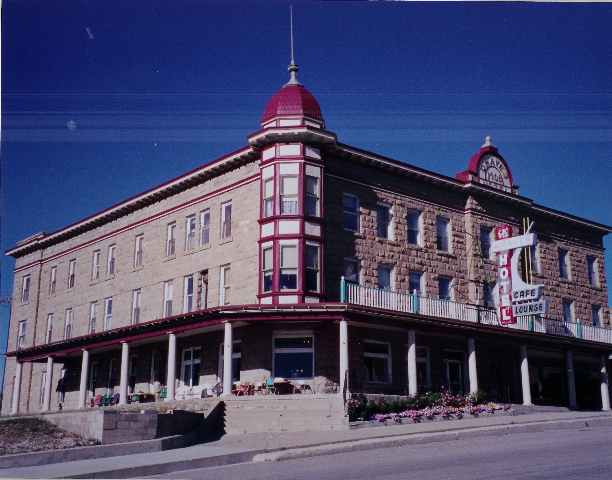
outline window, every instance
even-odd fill
[[[291,379],[312,378],[314,371],[314,360],[313,335],[288,334],[275,336],[273,340],[273,365],[274,377],[278,377]]]
[[[294,175],[281,175],[280,180],[280,198],[281,214],[298,214],[298,176]]]
[[[587,256],[587,272],[589,284],[594,287],[599,287],[599,276],[597,259],[592,256]]]
[[[173,281],[169,280],[164,282],[163,287],[163,317],[167,317],[172,316],[173,308]]]
[[[359,224],[359,201],[358,197],[350,194],[344,193],[342,198],[343,210],[343,225],[345,230],[353,231],[358,232],[360,227]]]
[[[536,243],[530,247],[531,267],[532,273],[539,274],[540,272],[540,247],[538,243]]]
[[[563,249],[558,249],[559,265],[559,274],[561,279],[569,280],[570,276],[569,255],[567,250]]]
[[[271,291],[273,287],[273,248],[271,244],[267,244],[263,249],[262,254],[262,291],[267,292]]]
[[[562,302],[563,314],[563,321],[566,322],[573,322],[574,320],[574,302],[570,300],[566,299],[565,298]]]
[[[431,372],[429,348],[427,347],[416,347],[416,356],[417,378],[417,388],[419,393],[425,393],[431,390]]]
[[[482,226],[480,228],[480,238],[481,256],[486,259],[491,259],[491,249],[492,231],[492,227]]]
[[[411,271],[409,274],[409,286],[408,290],[411,295],[415,293],[420,296],[422,295],[423,287],[423,273],[416,271]]]
[[[112,314],[113,302],[112,297],[109,297],[104,299],[104,330],[108,330],[111,329],[112,325]]]
[[[134,266],[139,267],[143,265],[143,257],[144,239],[144,235],[136,235],[135,239],[134,260]]]
[[[181,379],[184,386],[192,387],[199,385],[200,368],[201,358],[201,347],[192,347],[184,349],[182,354]]]
[[[274,215],[274,177],[270,177],[264,181],[263,192],[263,213],[264,217],[268,217]]]
[[[90,303],[89,316],[89,333],[92,334],[96,332],[97,307],[97,301],[96,303],[95,301]]]
[[[31,276],[29,275],[25,275],[22,279],[21,299],[21,303],[25,303],[29,302],[30,290],[31,280]]]
[[[230,304],[230,276],[231,270],[230,265],[223,265],[220,269],[220,274],[219,305],[226,305]]]
[[[70,339],[72,335],[73,315],[73,310],[72,308],[68,308],[65,312],[64,334],[64,340]]]
[[[597,327],[602,325],[601,324],[601,307],[598,305],[592,305],[591,308],[591,317],[592,325]]]
[[[231,201],[221,203],[221,240],[227,240],[231,239],[232,233],[232,206]]]
[[[344,258],[344,263],[343,274],[346,280],[352,282],[359,283],[359,261],[355,258]]]
[[[75,285],[76,265],[76,259],[73,259],[69,261],[68,275],[68,289],[72,289]]]
[[[194,275],[188,275],[184,277],[184,285],[183,308],[183,313],[187,313],[194,310]]]
[[[386,290],[392,290],[392,267],[387,265],[378,265],[378,288]]]
[[[109,275],[113,275],[115,274],[116,266],[116,245],[111,245],[108,247],[107,270],[107,274]]]
[[[319,256],[319,247],[317,244],[307,243],[305,246],[305,275],[306,291],[318,292],[320,288],[320,282],[319,267],[320,263]]]
[[[39,395],[39,405],[41,408],[43,407],[45,392],[47,380],[47,376],[48,376],[46,369],[41,372],[41,379]]]
[[[17,343],[16,348],[19,349],[23,348],[25,344],[26,330],[27,321],[25,320],[20,320],[18,326]]]
[[[421,211],[417,210],[412,210],[408,212],[407,219],[407,240],[408,244],[420,246],[422,245],[421,230],[421,223],[422,215]]]
[[[377,236],[381,238],[388,239],[392,239],[392,231],[391,210],[389,206],[380,204],[377,207]]]
[[[464,372],[465,356],[464,352],[452,351],[445,351],[445,357],[443,361],[446,377],[446,386],[449,392],[453,394],[463,394],[464,390]]]
[[[205,246],[209,245],[210,241],[210,209],[204,209],[200,214],[200,246],[204,247]]]
[[[166,257],[173,257],[176,253],[176,223],[171,223],[167,225],[166,246]]]
[[[489,308],[494,308],[494,299],[493,295],[494,283],[487,282],[483,282],[483,294],[484,306],[488,307]]]
[[[141,303],[141,299],[142,293],[141,289],[134,289],[132,293],[132,297],[131,320],[131,324],[134,325],[140,323]]]
[[[391,359],[390,346],[388,343],[369,340],[363,341],[363,357],[366,369],[366,381],[372,383],[391,383]]]
[[[198,273],[197,293],[196,298],[196,302],[198,309],[206,309],[208,306],[208,270],[203,270]]]
[[[436,219],[436,232],[437,236],[436,240],[437,244],[436,243],[438,251],[450,252],[449,231],[449,220],[444,217],[438,216]]]
[[[49,288],[49,292],[50,296],[55,294],[56,286],[57,270],[57,266],[52,266],[50,272]]]
[[[452,300],[452,294],[451,289],[452,279],[448,277],[440,276],[438,279],[438,295],[440,299],[447,300]]]
[[[92,281],[94,281],[99,280],[100,276],[100,266],[101,254],[100,250],[97,250],[93,252],[92,263],[92,270],[91,277]]]
[[[46,332],[45,341],[46,343],[50,343],[52,342],[53,334],[53,327],[54,315],[53,313],[49,313],[47,317],[47,321]]]
[[[280,249],[280,290],[292,290],[297,289],[297,271],[298,265],[297,248],[297,244],[281,244]]]
[[[186,218],[185,229],[185,250],[188,251],[192,250],[195,246],[196,240],[196,215],[191,215]]]
[[[311,175],[306,175],[305,180],[305,215],[310,216],[319,216],[319,178]]]
[[[241,352],[241,347],[242,343],[241,340],[234,340],[232,347],[232,382],[237,381],[236,382],[240,380],[241,362],[242,355]],[[218,375],[219,379],[223,379],[224,365],[224,346],[222,342],[220,345],[219,352]]]

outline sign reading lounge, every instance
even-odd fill
[[[523,248],[534,246],[537,241],[536,235],[528,232],[518,236],[512,236],[513,230],[511,225],[502,225],[495,228],[495,240],[492,244],[491,251],[497,254],[498,280],[493,294],[499,314],[499,322],[503,325],[517,324],[517,317],[537,315],[541,316],[546,313],[546,301],[542,299],[543,285],[533,285],[524,282],[519,271],[519,265],[520,253]]]

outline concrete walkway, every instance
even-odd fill
[[[612,414],[608,412],[542,412],[513,416],[467,418],[462,420],[386,426],[322,432],[297,432],[253,434],[226,436],[219,441],[168,451],[77,461],[34,467],[14,468],[0,470],[0,478],[121,478],[160,475],[168,472],[252,461],[270,461],[396,445],[419,444],[471,436],[498,435],[512,432],[539,431],[551,429],[578,429],[587,426],[612,425]]]

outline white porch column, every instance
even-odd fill
[[[531,390],[530,383],[528,358],[527,349],[527,345],[521,345],[520,349],[521,361],[521,381],[522,389],[523,405],[528,406],[532,406]]]
[[[16,363],[16,367],[12,398],[11,413],[12,415],[16,415],[19,411],[20,391],[21,387],[22,371],[23,363],[18,361]]]
[[[339,382],[340,388],[339,393],[344,396],[345,388],[347,395],[349,388],[348,382],[349,362],[348,339],[348,324],[347,320],[343,319],[339,323]]]
[[[78,408],[86,408],[85,401],[86,403],[87,388],[89,368],[89,351],[83,348],[82,353],[82,360],[80,380],[79,397],[79,401]]]
[[[128,384],[129,350],[129,342],[121,342],[122,349],[121,356],[120,384],[120,391],[119,404],[123,405],[127,404],[128,390]]]
[[[567,373],[568,395],[568,405],[570,409],[575,409],[577,405],[576,398],[576,393],[575,378],[573,357],[573,353],[570,349],[566,353],[566,369]]]
[[[416,334],[414,330],[409,330],[408,335],[408,348],[407,359],[408,381],[408,391],[410,396],[416,396],[418,392],[417,377],[416,350]]]
[[[173,333],[169,333],[168,340],[168,347],[167,370],[167,390],[166,401],[173,401],[175,398],[176,370],[176,335]]]
[[[49,356],[47,360],[46,375],[46,381],[44,386],[42,411],[49,411],[50,407],[51,392],[51,388],[53,379],[53,371],[54,361],[52,356]]]
[[[469,394],[476,394],[478,391],[477,361],[476,356],[476,346],[474,337],[468,337],[468,359],[469,381]]]
[[[232,368],[233,339],[232,332],[232,326],[230,322],[225,322],[224,327],[224,344],[223,373],[223,389],[222,396],[228,396],[232,394],[232,379],[233,375]]]
[[[602,410],[605,411],[610,411],[610,402],[608,381],[607,364],[607,355],[602,355],[600,361],[601,369],[600,367],[601,377],[601,384]]]

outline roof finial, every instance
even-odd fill
[[[290,40],[291,58],[290,63],[288,69],[290,76],[289,80],[287,84],[294,85],[299,85],[299,80],[298,82],[297,75],[298,67],[295,62],[294,55],[294,47],[293,24],[293,7],[294,6],[290,5]]]
[[[484,137],[486,138],[485,139],[484,143],[481,148],[487,147],[491,147],[494,146],[492,142],[492,137],[488,135]]]

